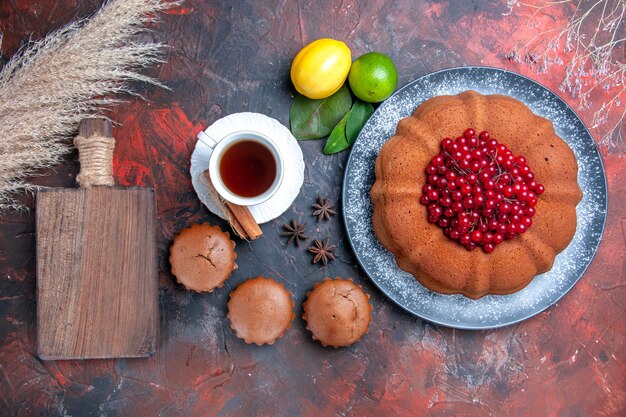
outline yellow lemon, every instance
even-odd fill
[[[298,92],[312,99],[320,99],[328,97],[337,91],[344,83],[348,75],[351,64],[351,52],[345,43],[337,40],[324,38],[317,40],[307,45],[297,54],[292,63],[290,75],[293,83]]]

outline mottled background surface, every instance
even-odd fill
[[[515,42],[538,30],[525,24],[527,17],[518,8],[510,16],[503,1],[306,2],[302,1],[190,1],[163,17],[152,36],[169,44],[168,63],[150,71],[171,86],[172,92],[140,87],[149,101],[134,100],[110,113],[121,125],[116,130],[115,176],[118,184],[151,186],[157,190],[159,214],[161,341],[157,356],[147,359],[76,361],[40,361],[35,354],[35,214],[7,215],[0,223],[0,416],[251,416],[409,416],[416,415],[485,416],[626,416],[626,282],[626,163],[610,155],[604,158],[609,186],[609,212],[605,236],[593,264],[573,290],[549,310],[518,325],[491,331],[458,331],[429,324],[407,314],[383,297],[360,271],[346,239],[340,215],[325,223],[315,223],[310,207],[319,192],[338,202],[347,152],[333,156],[321,155],[322,141],[302,142],[306,162],[305,185],[291,209],[280,218],[263,226],[264,238],[251,244],[237,242],[239,268],[223,288],[211,294],[191,294],[175,283],[169,271],[168,248],[175,233],[190,224],[205,221],[225,225],[201,205],[192,188],[188,172],[196,132],[226,114],[242,111],[263,112],[286,124],[293,93],[288,76],[290,61],[303,44],[322,36],[344,39],[356,56],[371,50],[385,51],[397,62],[401,85],[432,71],[458,65],[491,65],[525,73],[557,91],[564,68],[538,75],[503,58]],[[229,330],[224,311],[229,291],[248,277],[262,274],[279,279],[291,290],[299,306],[314,283],[326,276],[354,277],[371,295],[375,318],[362,342],[348,349],[326,349],[313,342],[298,317],[284,338],[272,346],[257,347],[244,344]],[[29,37],[36,39],[70,21],[95,11],[100,0],[0,0],[0,29],[4,34],[2,63]],[[338,244],[337,260],[322,268],[312,264],[305,248],[287,247],[278,236],[282,224],[293,218],[307,222],[309,235],[325,237]],[[75,154],[38,182],[45,185],[72,187],[78,166]],[[541,20],[546,27],[564,22],[572,10],[558,6]],[[593,111],[579,111],[588,125]],[[575,107],[576,100],[561,92],[562,97]]]

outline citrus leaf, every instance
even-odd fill
[[[367,121],[374,111],[372,104],[357,99],[353,105],[346,126],[346,134],[347,142],[351,145],[354,143],[364,125]]]
[[[291,132],[298,140],[319,139],[327,136],[342,118],[350,109],[352,104],[352,97],[346,85],[344,85],[335,93],[327,98],[316,100],[308,98],[300,94],[297,94],[291,107],[290,114],[290,120]]]
[[[340,152],[348,148],[350,145],[347,140],[346,135],[346,127],[347,121],[350,116],[351,111],[348,111],[345,115],[334,128],[331,133],[327,141],[323,150],[323,154],[332,154]]]

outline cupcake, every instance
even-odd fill
[[[306,327],[312,333],[313,339],[318,340],[323,346],[344,347],[349,346],[358,341],[367,331],[371,319],[372,307],[369,303],[369,296],[363,291],[361,287],[353,283],[351,279],[343,279],[338,277],[334,279],[326,278],[314,286],[313,290],[307,294],[307,298],[303,305],[303,318],[307,323]]]
[[[273,344],[278,338],[282,337],[289,327],[294,316],[294,305],[290,294],[282,284],[270,278],[259,276],[247,280],[231,292],[228,304],[228,317],[230,321],[230,325],[237,336],[249,344],[254,343],[258,345]]]
[[[222,286],[237,266],[235,260],[237,256],[234,250],[235,244],[230,238],[228,233],[223,231],[218,227],[206,223],[193,225],[181,231],[175,238],[170,250],[170,260],[172,273],[180,283],[190,290],[201,292],[210,292]]]

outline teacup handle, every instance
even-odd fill
[[[204,143],[206,145],[213,149],[216,147],[217,143],[218,142],[211,137],[204,131],[200,131],[197,136],[197,139]]]

